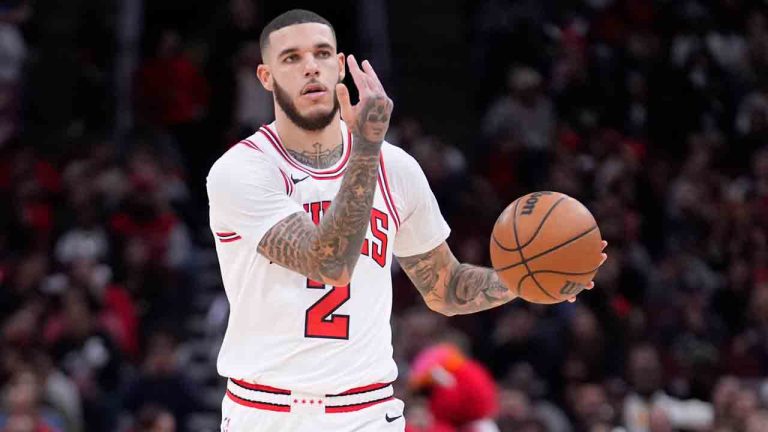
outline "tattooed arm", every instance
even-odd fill
[[[414,256],[398,258],[399,263],[423,297],[429,308],[445,315],[468,314],[492,308],[507,303],[516,297],[499,279],[496,273],[493,269],[458,263],[447,244],[443,242],[440,246],[426,253]]]
[[[342,116],[352,130],[354,143],[349,161],[339,191],[318,226],[314,225],[305,213],[296,213],[279,222],[264,235],[258,247],[259,252],[270,260],[313,279],[329,285],[342,286],[348,284],[358,259],[370,217],[379,163],[379,153],[388,125],[393,106],[369,63],[365,61],[361,70],[353,57],[349,56],[349,68],[360,95],[360,103],[351,107],[348,89],[342,84],[338,84],[336,89],[340,102]]]

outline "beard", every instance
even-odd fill
[[[289,119],[297,126],[302,129],[308,131],[318,131],[323,129],[331,123],[339,109],[339,102],[335,93],[335,86],[332,90],[333,101],[333,108],[326,114],[321,113],[310,116],[304,116],[299,113],[289,94],[274,80],[274,91],[275,99],[280,107],[286,114]]]

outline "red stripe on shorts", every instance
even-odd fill
[[[246,399],[241,398],[227,390],[226,393],[229,398],[234,402],[241,405],[249,407],[254,408],[272,411],[285,412],[290,412],[290,406],[286,405],[272,404],[268,403],[251,401]]]

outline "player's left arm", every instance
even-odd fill
[[[418,255],[406,257],[398,257],[398,262],[422,296],[430,309],[445,315],[468,314],[492,308],[508,302],[518,297],[502,283],[493,269],[458,262],[447,244],[443,242],[431,251]]]
[[[504,284],[493,269],[458,262],[447,244],[443,242],[431,251],[422,254],[406,257],[398,257],[399,263],[423,297],[426,304],[432,310],[445,315],[469,314],[499,306],[514,299],[518,296]],[[590,282],[585,289],[592,289],[595,282]],[[608,256],[603,252],[601,266]],[[603,249],[608,245],[604,240],[602,244]],[[574,302],[576,295],[567,301]]]

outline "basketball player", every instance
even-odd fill
[[[393,106],[370,63],[337,52],[334,29],[327,20],[309,11],[292,10],[277,17],[263,29],[260,41],[263,59],[256,72],[263,86],[274,95],[276,120],[226,152],[213,166],[207,179],[211,228],[214,233],[225,289],[231,306],[228,327],[218,359],[218,372],[229,380],[223,403],[222,431],[337,431],[404,431],[403,403],[393,397],[392,385],[398,373],[392,357],[390,318],[392,295],[390,268],[395,256],[432,310],[448,315],[472,313],[501,305],[515,298],[491,269],[459,264],[444,241],[450,233],[422,171],[412,156],[384,141]],[[341,82],[348,68],[359,95],[359,103],[352,106],[348,89]]]

